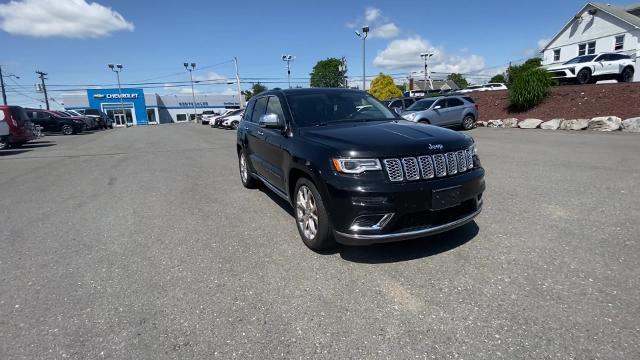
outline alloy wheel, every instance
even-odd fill
[[[474,118],[471,116],[466,116],[463,120],[463,127],[465,130],[469,130],[473,128],[474,126]]]
[[[73,129],[72,127],[68,125],[64,125],[62,128],[62,133],[65,135],[71,135],[73,133]]]
[[[311,191],[307,186],[303,185],[298,190],[296,197],[296,215],[299,227],[306,238],[310,240],[314,239],[318,231],[318,211],[316,205],[316,201]]]
[[[247,183],[248,176],[248,172],[246,158],[244,154],[245,153],[241,153],[240,158],[240,169],[241,179],[243,183]]]

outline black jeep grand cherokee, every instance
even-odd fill
[[[469,222],[481,212],[484,175],[472,138],[451,130],[405,121],[366,92],[343,89],[292,89],[268,91],[250,100],[238,129],[237,146],[241,179],[244,186],[250,188],[259,180],[293,206],[299,232],[304,243],[311,249],[318,250],[330,247],[337,241],[344,244],[361,245],[417,238],[450,230]]]

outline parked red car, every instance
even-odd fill
[[[9,136],[0,140],[0,149],[3,149],[9,146],[18,147],[33,139],[37,138],[34,125],[30,120],[22,107],[18,106],[0,106],[0,121],[4,121],[8,125],[9,131]]]

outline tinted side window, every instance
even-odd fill
[[[267,97],[263,97],[256,100],[254,108],[252,113],[251,122],[258,123],[259,121],[260,116],[264,115],[266,110],[267,104]]]
[[[457,98],[450,98],[446,100],[448,100],[447,107],[455,107],[464,105],[463,101]]]
[[[445,108],[447,107],[446,100],[447,99],[443,99],[438,101],[434,104],[434,108],[438,106],[443,107],[441,108]]]
[[[402,108],[402,100],[396,100],[392,102],[391,103],[389,106],[391,108],[398,108],[396,107]]]
[[[245,109],[245,111],[243,115],[242,121],[247,121],[251,122],[251,117],[253,109],[254,109],[255,101],[250,101],[247,105]]]
[[[463,97],[463,99],[471,103],[475,103],[476,102],[472,99],[474,98],[468,97]]]
[[[406,99],[404,100],[405,104],[405,108],[407,108],[412,105],[415,101],[414,99]]]
[[[284,115],[282,107],[279,98],[276,96],[272,96],[268,98],[267,112],[266,110],[267,115],[268,114],[276,114],[282,123],[283,121],[284,123]]]

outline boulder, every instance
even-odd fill
[[[477,121],[476,123],[476,127],[486,127],[487,125],[487,121]]]
[[[538,127],[542,122],[542,120],[530,118],[521,121],[518,123],[518,127],[524,129],[534,129]]]
[[[504,127],[509,128],[514,128],[518,127],[518,119],[516,118],[509,118],[502,120]]]
[[[504,124],[502,120],[489,120],[487,123],[487,127],[496,128],[503,128],[504,126]]]
[[[561,122],[565,120],[563,119],[551,119],[553,120],[546,121],[540,124],[540,128],[542,129],[551,130],[557,130],[560,126]]]
[[[573,119],[569,120],[566,120],[562,121],[560,125],[560,129],[565,130],[582,130],[587,128],[588,126],[589,119]]]
[[[596,117],[588,121],[588,129],[596,131],[616,131],[620,129],[622,121],[619,117],[610,116],[605,117]]]
[[[640,132],[640,117],[635,117],[637,118],[632,118],[622,121],[622,130],[626,132]]]

